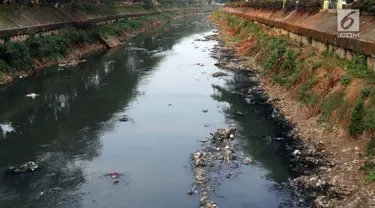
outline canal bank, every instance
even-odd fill
[[[87,57],[86,62],[64,69],[57,66],[33,76],[20,80],[0,92],[1,108],[0,119],[1,127],[0,164],[1,168],[31,160],[39,163],[39,170],[31,174],[0,179],[0,205],[6,207],[124,207],[199,207],[200,194],[187,195],[195,181],[191,167],[189,155],[203,148],[201,140],[213,133],[219,128],[226,128],[231,124],[236,126],[236,152],[252,159],[252,164],[238,166],[239,175],[230,179],[222,172],[211,182],[215,191],[210,193],[211,199],[221,207],[306,207],[308,202],[294,192],[289,183],[295,177],[285,150],[286,144],[291,139],[289,126],[275,118],[275,107],[261,99],[254,98],[255,103],[247,102],[245,98],[250,94],[254,96],[263,94],[250,89],[256,89],[258,84],[248,79],[251,73],[225,71],[229,76],[213,77],[216,72],[224,72],[215,66],[218,61],[210,56],[217,41],[197,41],[213,33],[213,28],[198,19],[187,19],[162,26],[155,31],[139,35],[121,47]],[[119,182],[114,184],[108,173],[119,172]],[[24,96],[33,92],[39,95],[34,99]],[[125,115],[129,118],[127,122],[119,121]]]
[[[273,33],[273,31],[247,19],[221,13],[218,13],[211,18],[221,26],[220,36],[225,42],[224,52],[231,51],[238,56],[242,57],[243,61],[222,60],[217,65],[223,68],[242,70],[252,69],[260,73],[256,78],[271,97],[271,102],[278,107],[295,126],[295,133],[310,147],[309,154],[322,154],[328,163],[302,162],[307,167],[311,166],[313,169],[305,173],[305,176],[299,177],[293,182],[304,190],[311,191],[317,205],[323,207],[369,207],[373,206],[373,168],[373,138],[372,125],[369,121],[373,118],[372,109],[372,93],[371,80],[374,74],[367,66],[365,57],[361,56],[357,57],[351,62],[340,60],[332,54],[321,54],[313,48],[302,43],[295,43],[291,37]],[[303,155],[303,151],[297,151],[293,153]],[[362,73],[367,76],[358,75]]]
[[[78,26],[72,27],[62,24],[58,32],[55,31],[43,32],[44,35],[36,34],[29,35],[21,40],[12,40],[0,45],[0,80],[0,84],[7,84],[12,83],[14,79],[27,77],[47,67],[58,64],[67,65],[77,65],[84,56],[95,51],[102,50],[120,45],[121,43],[130,39],[140,32],[154,28],[164,23],[186,15],[200,15],[209,10],[194,8],[186,8],[186,11],[175,9],[142,13],[143,12],[136,13],[117,17],[107,16],[108,21],[102,24],[99,20],[96,22],[87,21],[79,22]]]

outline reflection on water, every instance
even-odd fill
[[[186,192],[194,180],[188,162],[189,154],[199,147],[200,143],[196,141],[228,123],[238,123],[244,152],[259,161],[257,165],[246,168],[241,177],[230,182],[223,182],[221,195],[226,196],[216,200],[225,207],[277,207],[289,198],[289,190],[275,190],[275,185],[285,183],[290,176],[287,163],[282,156],[282,142],[269,141],[265,138],[283,137],[284,129],[267,117],[272,106],[264,105],[254,105],[250,107],[239,93],[252,85],[243,74],[235,74],[232,78],[224,79],[211,78],[211,74],[219,69],[214,66],[215,60],[210,59],[208,50],[216,44],[211,41],[192,44],[197,35],[201,37],[211,29],[187,20],[177,24],[167,25],[151,33],[139,35],[127,46],[88,56],[87,61],[78,66],[62,70],[57,67],[35,77],[29,78],[0,91],[0,168],[5,168],[11,164],[20,164],[30,160],[39,162],[41,168],[36,173],[0,178],[0,207],[133,207],[187,207],[198,207],[199,196],[188,196]],[[119,184],[115,185],[103,175],[115,171],[120,172],[122,176]],[[126,113],[133,121],[120,123],[118,119]],[[37,93],[41,95],[34,99],[26,98],[27,93]],[[201,112],[202,108],[210,109],[207,114]],[[246,115],[236,115],[237,110]],[[204,67],[199,67],[196,63],[203,63]]]

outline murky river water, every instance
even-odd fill
[[[272,106],[265,104],[247,104],[240,92],[255,84],[248,82],[246,74],[236,74],[223,78],[212,78],[212,74],[220,70],[214,66],[215,60],[210,57],[210,49],[217,43],[213,41],[203,42],[193,40],[212,33],[212,29],[194,24],[189,20],[167,25],[149,34],[140,35],[127,46],[90,56],[86,62],[74,68],[63,70],[56,68],[34,77],[24,79],[0,91],[0,168],[33,160],[40,164],[40,170],[31,174],[0,178],[0,207],[19,208],[70,207],[107,208],[186,208],[199,207],[199,195],[191,196],[186,194],[190,189],[194,179],[189,162],[189,155],[201,146],[199,140],[220,127],[225,127],[229,124],[237,124],[240,128],[241,149],[256,160],[255,164],[241,168],[243,173],[235,178],[221,181],[212,198],[221,207],[233,208],[248,207],[293,207],[290,191],[285,185],[290,175],[287,161],[283,154],[282,140],[276,138],[284,137],[285,129],[271,119]],[[118,185],[103,175],[115,171],[123,174]],[[34,99],[25,97],[26,93],[36,93],[40,95]],[[127,122],[119,122],[119,118],[125,114],[131,119]],[[201,109],[209,109],[204,114]]]

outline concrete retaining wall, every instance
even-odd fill
[[[368,64],[375,71],[375,25],[374,18],[370,16],[361,17],[361,24],[359,38],[342,38],[338,37],[337,26],[337,15],[329,12],[321,12],[315,15],[301,14],[294,12],[286,14],[282,11],[273,11],[255,10],[251,8],[232,8],[226,7],[221,10],[226,13],[242,17],[274,29],[273,32],[288,35],[297,42],[302,42],[306,45],[310,45],[321,52],[331,49],[334,49],[336,55],[341,58],[351,60],[357,55],[366,55]],[[307,40],[311,38],[311,43]]]
[[[60,30],[69,27],[89,27],[95,25],[109,24],[119,20],[148,15],[153,15],[167,12],[186,11],[198,11],[203,9],[201,8],[169,9],[165,10],[154,10],[149,12],[133,13],[123,13],[112,15],[103,16],[83,15],[82,14],[76,15],[71,14],[68,10],[64,9],[46,8],[36,8],[37,12],[18,13],[18,17],[16,14],[10,13],[5,14],[0,12],[0,44],[4,43],[6,39],[13,41],[24,41],[32,34],[39,36],[47,36],[53,34],[58,34]]]

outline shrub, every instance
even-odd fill
[[[362,88],[360,91],[360,96],[363,98],[365,98],[369,96],[371,92],[369,88]]]
[[[338,113],[341,117],[340,116],[340,120],[344,118],[345,110],[346,110],[348,106],[348,102],[344,99],[344,93],[340,92],[338,93],[334,93],[328,96],[326,100],[323,102],[321,107],[322,111],[322,115],[321,120],[326,120],[330,118],[332,112],[336,109],[340,108],[340,112]]]
[[[11,71],[11,67],[3,60],[0,60],[0,73],[3,74],[5,72],[9,72]]]
[[[33,60],[30,55],[30,52],[25,42],[8,42],[3,45],[3,48],[1,53],[4,58],[4,59],[8,64],[11,68],[18,70],[25,70],[33,68],[34,66]]]
[[[317,84],[318,80],[318,79],[315,78],[311,78],[306,84],[301,86],[298,90],[297,93],[299,100],[301,100],[302,103],[305,104],[315,103],[317,100],[317,94],[315,93],[309,93],[309,91]]]
[[[365,114],[363,100],[362,102],[362,98],[359,98],[356,103],[354,107],[354,109],[351,114],[350,121],[348,128],[349,128],[349,133],[352,135],[357,135],[361,134],[364,130],[364,127],[363,118]]]
[[[367,60],[366,56],[362,55],[355,57],[351,63],[348,68],[348,72],[353,75],[359,77],[365,77],[373,73],[368,67],[367,64]]]
[[[69,40],[58,35],[51,35],[53,36],[41,37],[32,37],[28,38],[26,42],[31,51],[31,55],[40,59],[46,58],[49,59],[54,59],[58,58],[63,57],[67,54],[69,47],[70,47]]]
[[[86,43],[92,43],[92,41],[89,37],[87,33],[85,31],[71,28],[62,32],[61,35],[63,37],[65,37],[69,39],[70,43],[78,45]]]
[[[346,86],[345,87],[349,85],[351,81],[351,77],[346,75],[342,77],[341,76],[340,82],[342,86]]]
[[[366,178],[364,182],[367,186],[369,184],[374,181],[375,181],[375,169],[373,169]]]

